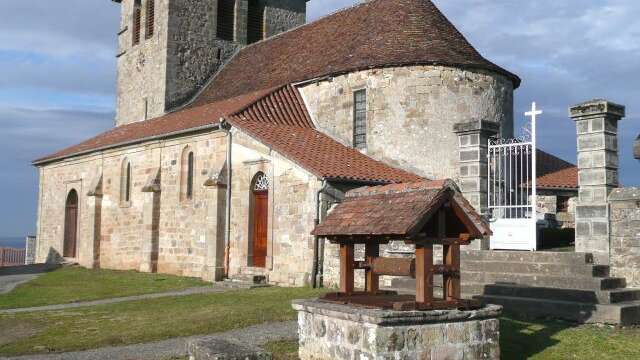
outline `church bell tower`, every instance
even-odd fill
[[[116,126],[155,118],[189,101],[213,74],[241,48],[305,23],[307,0],[111,0],[121,5],[121,22],[118,34],[119,46],[117,57],[118,69]]]

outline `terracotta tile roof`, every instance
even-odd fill
[[[346,236],[358,236],[398,239],[410,239],[422,231],[425,225],[445,201],[451,201],[460,207],[462,215],[466,217],[466,223],[471,224],[472,229],[466,229],[477,237],[491,234],[489,226],[469,204],[451,181],[447,180],[439,181],[425,181],[416,183],[374,187],[363,189],[358,189],[348,192],[344,201],[336,206],[322,223],[315,228],[312,234],[331,238]]]
[[[217,125],[221,117],[225,117],[229,122],[280,153],[320,178],[378,183],[390,183],[421,180],[419,176],[392,167],[371,158],[354,149],[347,147],[314,129],[308,113],[298,92],[292,85],[279,88],[256,92],[232,99],[177,112],[156,119],[118,127],[79,144],[65,149],[35,161],[38,165],[58,159],[151,138],[155,136],[166,136],[182,131],[195,131],[204,126]]]
[[[231,60],[211,81],[194,101],[192,106],[197,106],[246,93],[253,90],[267,88],[325,76],[334,75],[365,69],[407,65],[428,64],[490,70],[503,74],[512,80],[516,88],[520,83],[520,78],[483,58],[430,0],[371,0],[341,11],[281,34],[246,47],[238,52]]]
[[[560,189],[578,189],[578,170],[575,165],[559,158],[542,150],[538,150],[537,161],[537,188]]]
[[[297,90],[290,86],[286,86],[234,115],[228,117],[229,122],[309,171],[320,178],[342,180],[388,183],[422,180],[419,176],[390,166],[369,157],[352,148],[345,146],[313,128],[311,121]]]
[[[107,131],[85,141],[36,160],[32,163],[39,164],[54,160],[107,148],[112,148],[121,145],[159,136],[167,136],[173,133],[189,130],[193,130],[204,126],[217,124],[222,116],[239,111],[274,90],[268,89],[250,93],[235,98],[177,112],[168,114],[155,119],[123,125]]]

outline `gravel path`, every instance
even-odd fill
[[[11,314],[27,312],[45,311],[60,310],[83,307],[117,303],[131,301],[180,296],[185,296],[197,294],[214,293],[228,291],[231,289],[227,287],[211,285],[213,286],[210,286],[191,288],[184,290],[168,292],[123,297],[100,300],[62,304],[35,307],[12,309],[0,310],[0,314]],[[0,277],[1,279],[5,277]]]
[[[116,347],[109,347],[86,351],[56,354],[34,355],[7,358],[0,356],[0,360],[97,360],[101,359],[118,360],[163,360],[187,356],[187,341],[207,337],[214,337],[229,340],[235,340],[248,345],[260,346],[272,341],[289,340],[297,340],[297,321],[287,322],[269,323],[207,336],[197,336],[171,339],[157,342]]]
[[[0,276],[0,294],[4,294],[8,293],[14,289],[18,285],[29,281],[34,279],[41,274],[20,274],[18,275],[8,275]]]
[[[0,294],[4,294],[10,292],[18,285],[32,280],[46,272],[55,268],[55,265],[37,264],[39,265],[33,265],[9,267],[0,268]]]

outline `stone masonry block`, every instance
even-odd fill
[[[596,150],[605,150],[605,135],[601,133],[591,134],[579,135],[578,138],[577,147],[579,152],[583,151]]]
[[[588,219],[599,218],[603,219],[607,218],[608,213],[607,210],[607,205],[577,205],[576,208],[576,219]]]
[[[459,159],[461,162],[478,161],[480,160],[480,149],[473,149],[471,150],[460,150]]]

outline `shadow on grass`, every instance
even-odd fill
[[[500,341],[502,360],[517,360],[530,358],[560,343],[560,340],[554,339],[554,336],[564,330],[579,326],[578,324],[571,323],[559,320],[526,319],[509,314],[508,317],[503,317],[500,321]]]

